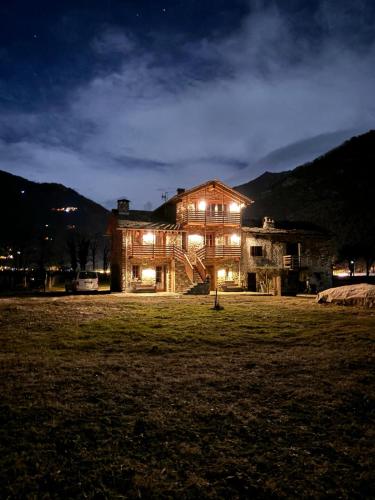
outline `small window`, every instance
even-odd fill
[[[286,246],[286,255],[299,255],[299,244],[297,243],[287,243]]]
[[[263,247],[261,246],[251,246],[250,249],[250,255],[253,257],[262,257],[263,255]]]
[[[215,239],[213,234],[206,234],[205,239],[205,244],[206,246],[213,247],[215,244]]]
[[[140,267],[137,265],[133,265],[132,268],[132,279],[135,280],[139,279],[140,277]]]
[[[157,266],[156,269],[156,283],[162,283],[162,268],[161,266]]]

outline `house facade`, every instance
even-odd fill
[[[273,221],[265,217],[262,229],[243,225],[243,209],[253,203],[250,199],[216,179],[187,190],[179,189],[175,195],[154,211],[130,210],[129,200],[119,200],[117,209],[112,211],[109,227],[112,242],[111,253],[111,290],[116,291],[136,292],[143,291],[153,291],[205,293],[216,288],[229,291],[243,290],[287,293],[303,280],[315,278],[322,287],[330,284],[331,268],[331,254],[326,237],[316,232],[277,229]]]

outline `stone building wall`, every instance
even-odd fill
[[[331,286],[332,282],[331,276],[332,262],[334,253],[331,242],[323,237],[316,235],[293,232],[272,232],[267,233],[244,232],[242,238],[241,267],[241,280],[245,284],[247,280],[247,273],[252,272],[257,273],[257,283],[259,289],[260,283],[272,292],[275,286],[275,277],[280,276],[285,278],[292,272],[284,267],[283,256],[287,255],[287,243],[299,243],[301,262],[301,266],[298,272],[298,280],[302,285],[308,278],[319,290]],[[251,256],[251,246],[261,246],[263,250],[263,256]]]

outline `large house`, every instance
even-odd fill
[[[117,209],[112,211],[109,229],[112,239],[111,262],[111,290],[116,291],[136,292],[143,291],[157,291],[203,293],[217,289],[232,291],[242,290],[281,293],[296,293],[308,284],[313,287],[322,288],[330,286],[332,253],[329,241],[325,235],[316,231],[275,227],[274,221],[265,216],[262,227],[248,227],[243,225],[242,210],[253,201],[218,180],[212,180],[188,190],[178,189],[175,195],[154,211],[130,210],[128,199],[119,200]]]

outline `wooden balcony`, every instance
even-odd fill
[[[167,260],[172,259],[176,259],[184,264],[186,273],[192,283],[193,281],[194,273],[193,266],[189,259],[188,255],[186,253],[182,248],[175,245],[134,245],[134,244],[128,248],[128,257],[132,258],[163,259]]]
[[[163,258],[175,258],[177,251],[175,245],[156,245],[152,244],[146,245],[132,244],[128,249],[128,257]]]
[[[300,269],[302,266],[301,257],[297,255],[284,255],[283,258],[283,266],[285,269],[296,270]]]
[[[205,224],[215,225],[224,224],[234,226],[239,226],[241,223],[241,213],[234,213],[226,211],[224,212],[218,212],[203,210],[204,211],[194,210],[187,210],[177,215],[177,222],[181,224],[207,225]]]
[[[241,256],[241,246],[222,246],[207,246],[203,247],[197,251],[197,256],[202,260],[224,259],[227,258],[239,259]]]

